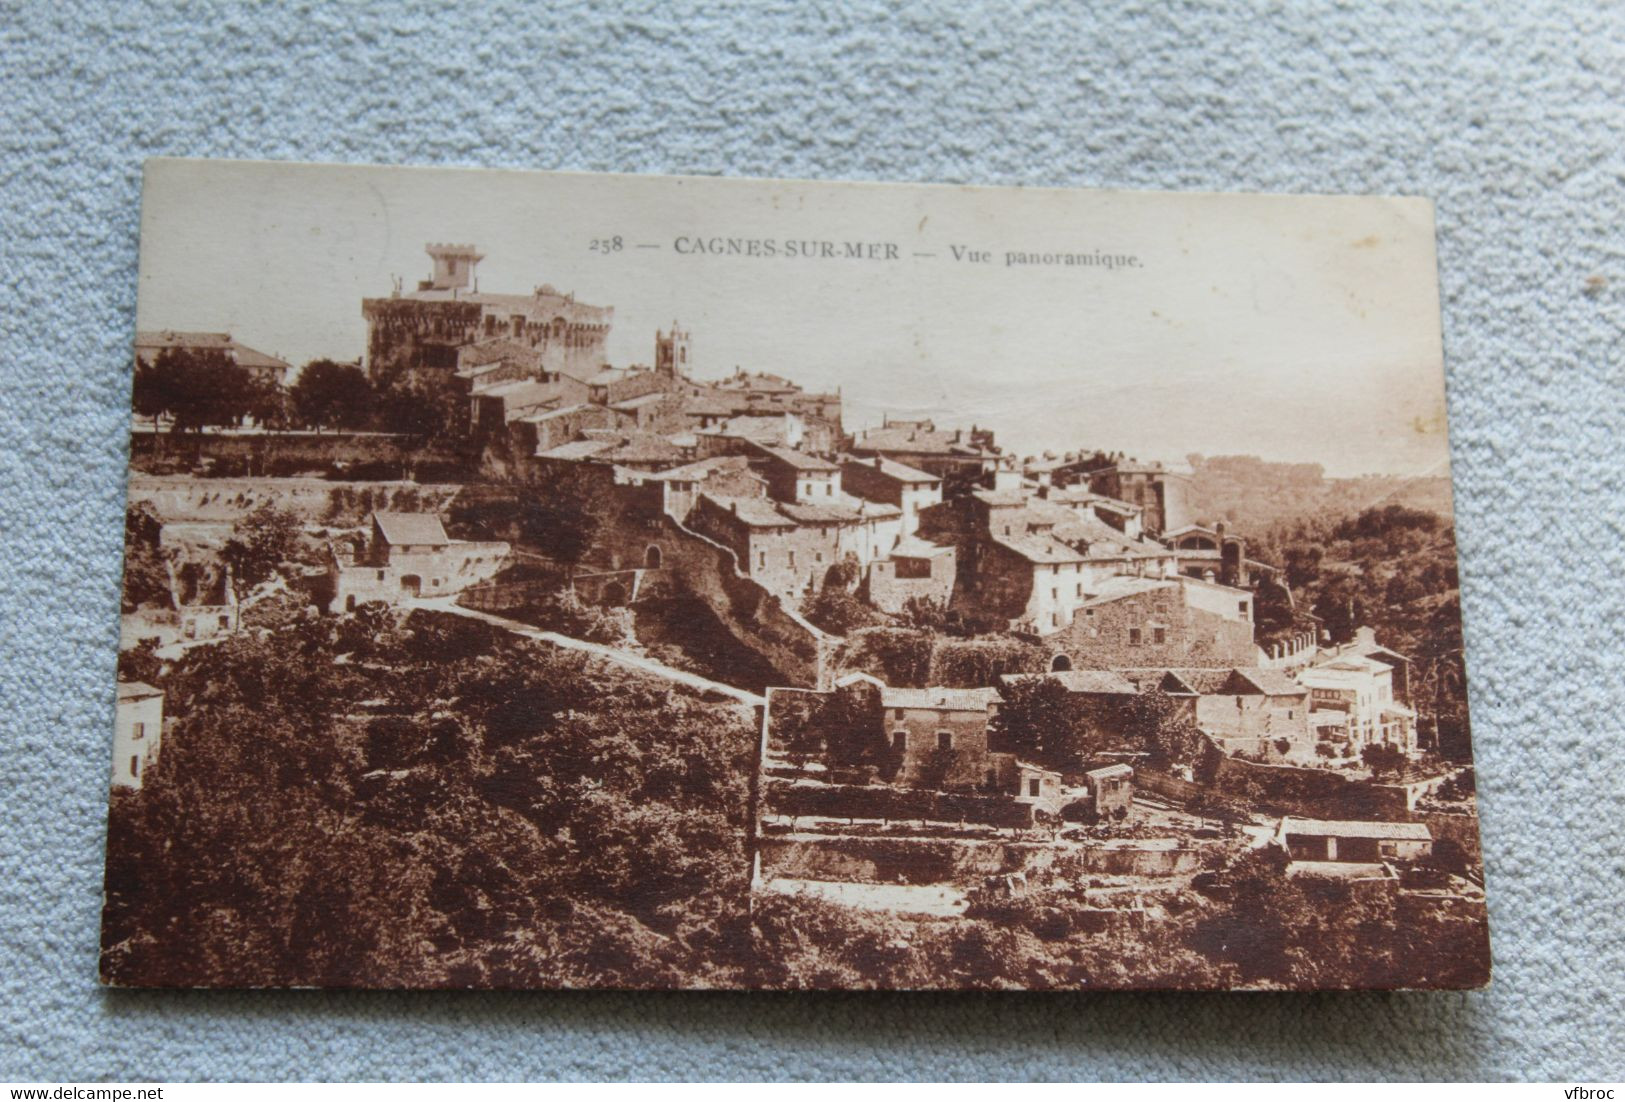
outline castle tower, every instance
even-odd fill
[[[430,243],[425,247],[434,264],[433,275],[424,290],[467,290],[475,285],[475,270],[479,262],[484,259],[474,245]]]
[[[657,330],[654,363],[655,370],[673,377],[687,377],[690,371],[690,333],[680,328],[675,319],[669,331]]]

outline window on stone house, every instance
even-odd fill
[[[1033,797],[1039,796],[1041,791],[1041,780],[1038,778],[1031,778],[1029,781],[1029,795]]]
[[[1142,641],[1142,632],[1140,628],[1129,628],[1129,645],[1140,645]]]
[[[1238,611],[1240,615],[1245,616],[1248,614],[1248,601],[1238,601]]]
[[[766,559],[765,551],[759,551],[758,564],[759,568],[765,569]]]
[[[788,564],[791,569],[794,569],[796,565],[795,557],[795,551],[791,548],[788,552]]]
[[[133,778],[139,778],[140,772],[139,773],[140,761],[139,755],[132,755],[130,762],[130,773]]]
[[[833,483],[825,483],[825,492],[826,496],[833,496]]]
[[[144,723],[140,722],[133,723],[132,734],[132,739],[138,740],[144,738]]]
[[[953,746],[953,737],[951,731],[937,731],[937,749],[940,751],[951,750]]]
[[[907,750],[907,733],[906,729],[896,729],[893,734],[892,744],[894,751],[901,753]]]
[[[1155,627],[1153,630],[1153,642],[1160,645],[1166,643],[1166,629],[1162,627]]]

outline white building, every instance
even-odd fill
[[[1297,673],[1297,680],[1310,690],[1311,726],[1319,729],[1321,741],[1345,742],[1348,755],[1357,757],[1369,745],[1386,745],[1414,757],[1418,752],[1415,712],[1396,698],[1394,688],[1394,667],[1371,656],[1346,653],[1307,667]]]
[[[120,682],[118,686],[113,753],[112,786],[139,789],[147,772],[157,761],[161,745],[164,693],[153,686],[139,682]]]

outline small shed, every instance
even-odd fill
[[[1096,816],[1100,818],[1127,816],[1132,800],[1132,783],[1134,772],[1128,764],[1119,763],[1090,771],[1085,774],[1085,784],[1093,803]]]
[[[1431,856],[1433,842],[1429,828],[1422,822],[1329,821],[1289,817],[1282,819],[1278,840],[1294,860],[1363,863],[1377,863],[1387,859],[1413,860]]]

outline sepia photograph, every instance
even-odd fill
[[[1227,990],[1478,988],[1490,981],[1490,950],[1462,634],[1432,205],[1416,198],[991,188],[158,159],[145,167],[100,978],[113,987]]]

